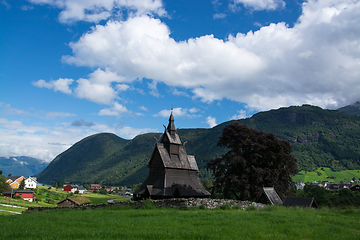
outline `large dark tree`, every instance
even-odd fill
[[[298,171],[296,164],[297,160],[291,155],[292,148],[289,142],[277,139],[273,134],[259,131],[236,123],[234,123],[224,128],[222,135],[219,140],[218,146],[225,146],[229,151],[220,158],[208,162],[207,169],[211,171],[215,178],[214,188],[218,192],[222,191],[225,198],[230,198],[234,197],[240,200],[254,200],[263,187],[274,187],[278,194],[282,197],[291,193],[289,187],[293,183],[291,176],[295,175]]]

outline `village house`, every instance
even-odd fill
[[[84,206],[90,204],[91,202],[90,200],[84,197],[80,196],[70,196],[64,199],[63,199],[56,203],[58,206],[59,207],[67,207]]]
[[[25,177],[24,182],[25,184],[24,189],[35,189],[37,185],[36,177],[30,177],[30,176],[26,178]]]
[[[99,184],[91,184],[90,187],[90,191],[96,191],[94,190],[99,191],[101,189],[101,185]]]
[[[74,192],[78,191],[78,194],[84,194],[84,193],[86,189],[80,186],[72,184],[67,184],[69,185],[64,185],[63,187],[63,191],[71,192],[72,193],[76,193]]]
[[[360,184],[357,184],[352,186],[349,188],[352,192],[353,191],[360,192]]]
[[[9,175],[7,178],[6,182],[4,183],[6,183],[13,189],[18,189],[20,185],[21,181],[25,178],[22,176],[13,176]]]
[[[5,192],[2,194],[6,197],[10,197],[13,198],[14,196],[18,196],[25,200],[29,200],[27,201],[32,202],[35,198],[36,200],[36,196],[35,196],[33,191],[26,189],[22,189],[24,190],[14,190],[6,192]]]

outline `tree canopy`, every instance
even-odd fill
[[[11,190],[10,186],[6,183],[6,176],[2,174],[0,174],[0,194],[7,191]]]
[[[214,189],[218,191],[222,191],[225,198],[235,198],[241,200],[254,200],[263,187],[274,187],[281,197],[290,194],[290,185],[294,183],[290,177],[298,172],[296,165],[297,160],[291,155],[292,148],[289,142],[277,139],[273,134],[259,131],[237,123],[233,123],[225,127],[217,145],[224,146],[229,150],[222,157],[212,160],[207,165],[207,169],[211,171],[215,178]]]

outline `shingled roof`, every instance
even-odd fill
[[[86,198],[81,196],[77,196],[73,195],[74,196],[68,196],[67,198],[63,199],[56,203],[58,205],[66,201],[68,201],[74,203],[74,205],[83,206],[81,205],[86,205],[92,202],[90,200]]]
[[[279,197],[277,193],[274,189],[274,187],[263,187],[263,189],[261,193],[257,199],[256,202],[263,203],[263,204],[278,205],[282,205],[282,201],[280,197]]]
[[[307,207],[311,207],[318,208],[318,204],[316,202],[314,198],[310,198],[292,197],[286,197],[282,205],[285,206],[296,206]]]

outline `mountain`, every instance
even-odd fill
[[[359,101],[355,103],[338,109],[336,110],[338,111],[350,114],[352,114],[360,116],[360,101]]]
[[[298,169],[309,171],[322,167],[329,167],[336,171],[347,169],[360,169],[360,117],[331,110],[324,110],[318,107],[307,105],[303,105],[262,112],[256,114],[250,118],[226,122],[209,129],[180,129],[178,133],[182,142],[186,142],[186,150],[188,154],[195,155],[200,171],[200,178],[208,178],[212,176],[204,169],[207,162],[220,156],[226,152],[225,148],[217,147],[217,143],[224,127],[233,122],[237,122],[262,131],[272,133],[279,138],[289,141],[294,149],[293,154],[298,160]],[[162,133],[151,133],[140,135],[131,140],[125,140],[113,134],[103,133],[90,136],[80,141],[64,152],[59,155],[50,163],[46,169],[37,175],[41,183],[52,183],[56,181],[62,181],[82,183],[100,183],[110,185],[128,185],[142,182],[148,174],[147,164],[150,158],[156,141],[154,137],[158,139]]]
[[[13,156],[15,157],[10,157],[8,158],[4,157],[0,157],[0,169],[3,173],[6,177],[9,173],[10,174],[14,176],[22,176],[26,177],[29,176],[33,176],[38,173],[44,170],[48,164],[42,160],[24,156]]]

